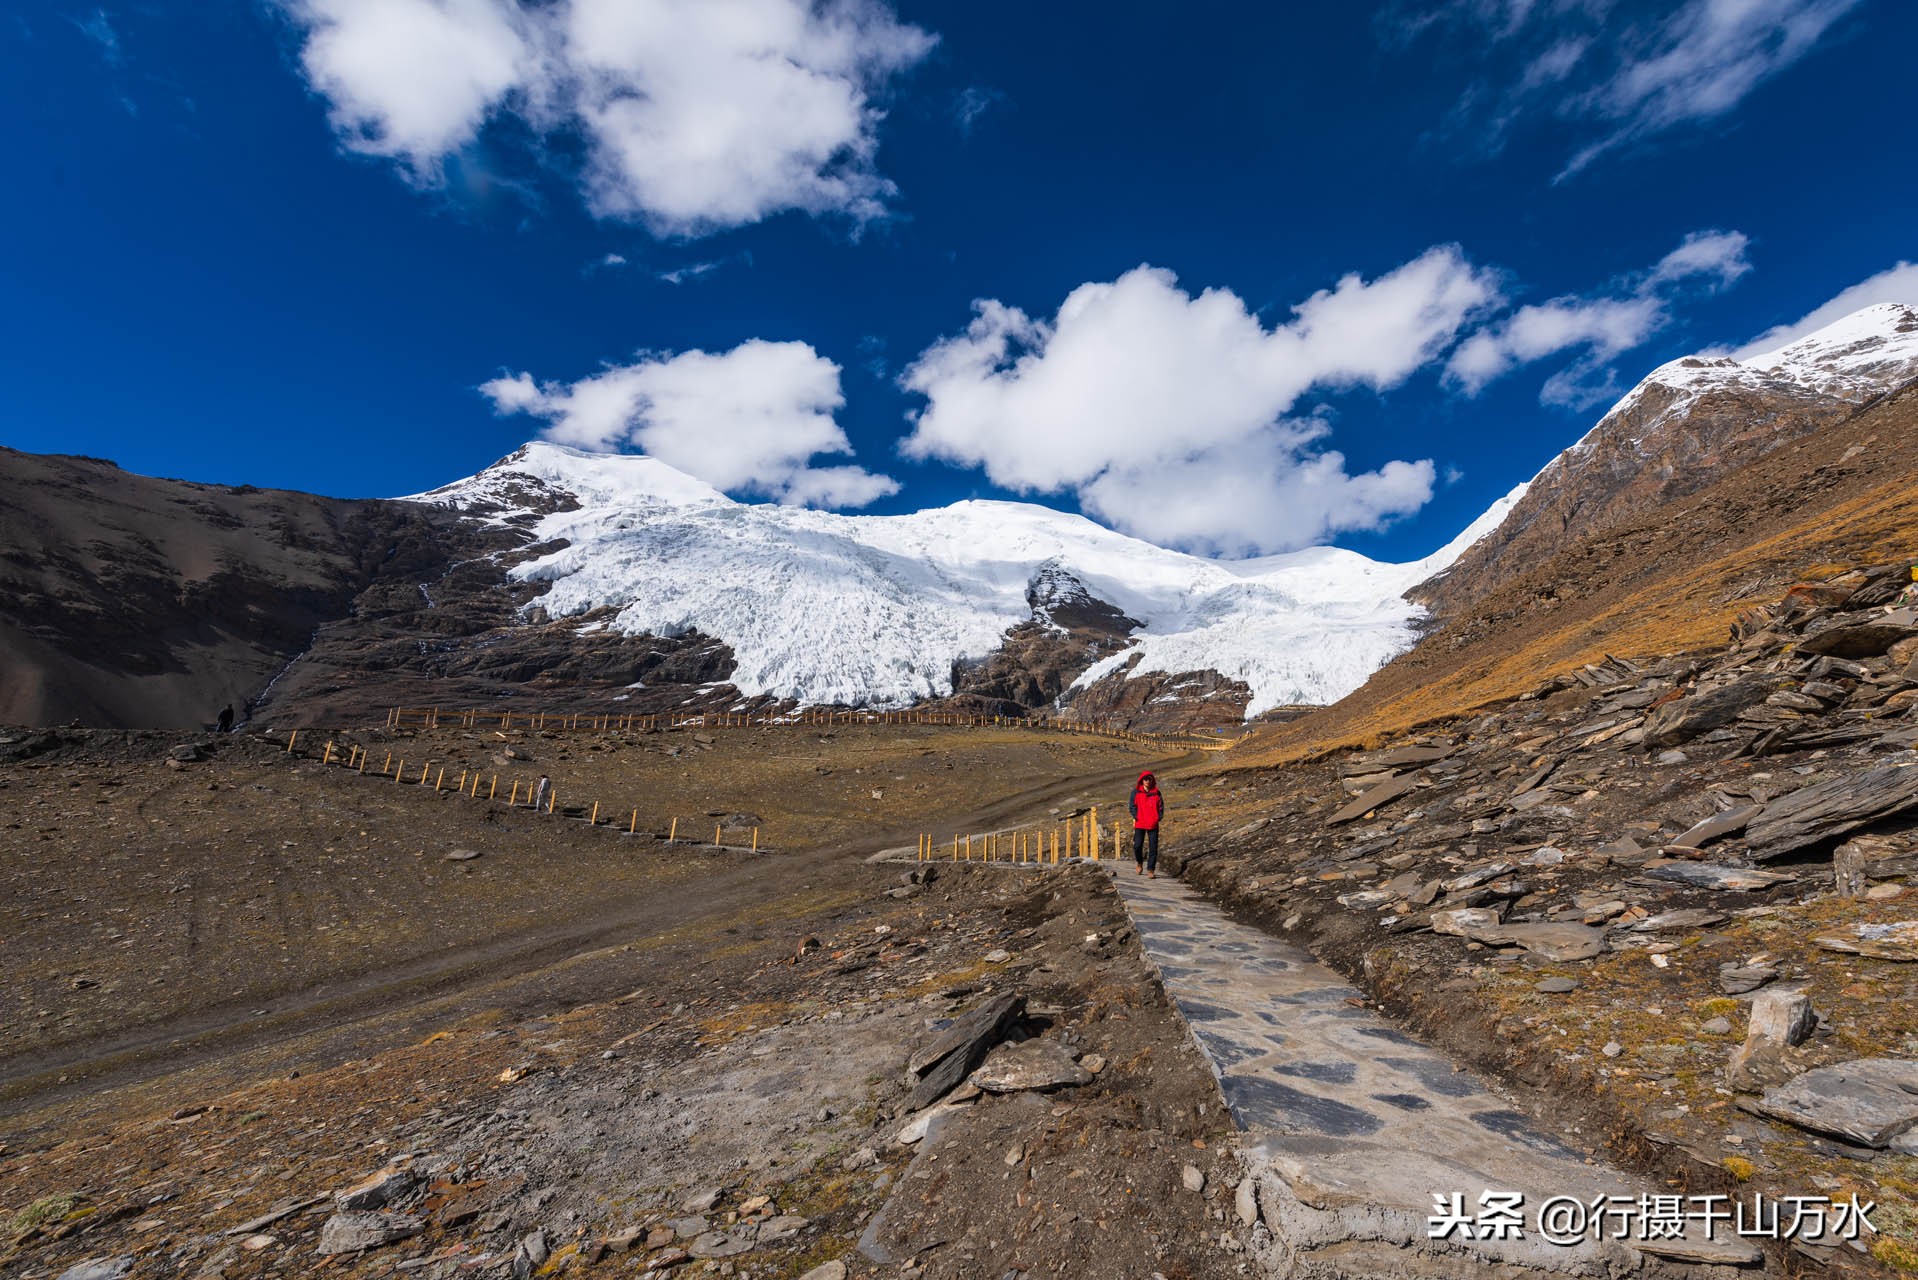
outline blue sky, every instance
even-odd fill
[[[0,214],[0,444],[108,457],[141,472],[359,496],[414,492],[472,472],[534,435],[657,454],[741,496],[887,513],[983,495],[1044,501],[1169,545],[1237,556],[1330,540],[1384,558],[1424,555],[1585,430],[1614,395],[1660,361],[1713,345],[1737,348],[1836,299],[1918,301],[1917,148],[1905,84],[1918,7],[1886,0],[1474,0],[1426,5],[1034,4],[770,0],[300,0],[180,5],[30,1],[0,22],[0,98],[24,127]]]

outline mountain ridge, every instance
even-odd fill
[[[1862,309],[1773,351],[1742,358],[1708,354],[1688,356],[1657,367],[1614,404],[1583,437],[1561,452],[1525,485],[1506,520],[1412,594],[1441,618],[1462,612],[1568,544],[1687,495],[1792,441],[1844,420],[1865,406],[1918,378],[1918,309],[1886,302]]]
[[[733,680],[743,694],[817,703],[894,706],[951,696],[953,664],[983,661],[1039,609],[1028,596],[1042,574],[1062,571],[1106,611],[1139,623],[1131,643],[1076,680],[1097,679],[1123,663],[1139,674],[1211,670],[1250,687],[1249,714],[1287,703],[1329,701],[1357,687],[1373,669],[1414,641],[1420,612],[1402,593],[1437,569],[1461,544],[1409,564],[1390,565],[1341,548],[1321,547],[1245,561],[1208,560],[1144,543],[1079,516],[1031,504],[973,499],[898,516],[859,516],[736,501],[652,458],[599,454],[534,441],[474,476],[405,500],[450,508],[492,525],[514,527],[553,550],[513,567],[515,580],[548,585],[538,605],[555,618],[613,609],[608,628],[627,634],[673,635],[693,627],[726,641],[739,659]]]

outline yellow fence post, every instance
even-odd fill
[[[629,835],[636,834],[637,815],[636,807],[632,812],[631,823],[629,827]]]
[[[591,816],[589,820],[589,825],[597,825],[597,812],[599,804],[596,800],[592,807]]]
[[[756,853],[758,845],[759,835],[759,827],[754,827],[752,835],[752,851]]]
[[[518,782],[512,783],[512,791],[509,800],[509,807],[516,807],[517,802]]]
[[[297,740],[298,729],[295,729],[290,733],[287,745],[285,749],[287,753],[291,753]]]
[[[330,764],[333,747],[332,741],[328,740],[324,746],[322,764]]]
[[[1099,832],[1096,806],[1089,810],[1087,824],[1091,854],[1094,861],[1098,861],[1100,857]]]
[[[671,820],[671,825],[669,831],[669,843],[676,841],[676,831],[677,821],[676,817]]]
[[[722,824],[716,823],[715,830],[715,835],[713,843],[715,847],[719,847],[721,840],[721,836]]]
[[[436,775],[435,780],[435,786],[436,794],[442,791],[445,768],[442,766]]]
[[[489,800],[496,798],[497,780],[497,774],[493,774],[489,789]]]
[[[392,776],[398,781],[404,781],[404,762],[402,758],[396,765]]]

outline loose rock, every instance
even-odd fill
[[[1046,1090],[1089,1083],[1094,1077],[1055,1040],[1035,1039],[1019,1044],[1004,1044],[993,1050],[979,1068],[970,1075],[970,1082],[989,1092],[1002,1093],[1026,1090]]]

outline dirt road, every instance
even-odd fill
[[[280,885],[298,870],[271,856],[265,866],[233,867],[237,819],[257,818],[262,794],[296,768],[264,748],[237,746],[194,771],[190,800],[176,771],[84,753],[0,782],[0,805],[36,803],[42,854],[95,840],[92,795],[111,783],[118,804],[145,788],[134,807],[149,828],[163,797],[191,847],[156,875],[75,876],[86,885],[58,915],[22,901],[4,962],[39,1006],[0,1030],[0,1110],[16,1133],[364,1056],[493,1010],[517,1019],[619,994],[668,966],[697,968],[714,945],[812,929],[866,894],[888,873],[864,865],[865,855],[912,840],[928,819],[917,813],[811,849],[759,854],[631,840],[582,823],[477,805],[455,808],[426,788],[387,787],[350,775],[321,775],[290,801],[297,815],[269,825],[286,845],[332,853],[365,836],[364,860],[327,868],[328,890],[351,909],[321,910],[313,885],[284,886],[257,916],[207,910],[211,879],[229,893],[249,875]],[[961,739],[911,759],[949,767],[954,752],[966,757],[960,827],[981,830],[1032,819],[1052,808],[1118,796],[1142,764],[1179,765],[1108,747],[1038,753]],[[56,956],[25,954],[35,923],[76,935],[75,904],[95,918],[83,933],[116,945]],[[93,1019],[57,1017],[56,999],[83,1007],[101,989],[119,998]],[[854,747],[890,749],[854,734],[807,756],[838,759]],[[147,962],[161,975],[169,1007],[138,982]],[[440,844],[479,850],[481,858],[450,862],[430,855]],[[151,955],[153,941],[183,935],[178,954]],[[247,801],[245,812],[220,809],[221,787]],[[386,897],[394,910],[368,915],[357,899]],[[410,857],[378,844],[397,832]],[[561,787],[584,782],[552,764]],[[941,811],[956,800],[945,787],[935,797]],[[893,750],[883,767],[909,768]],[[46,770],[69,785],[48,787]]]

